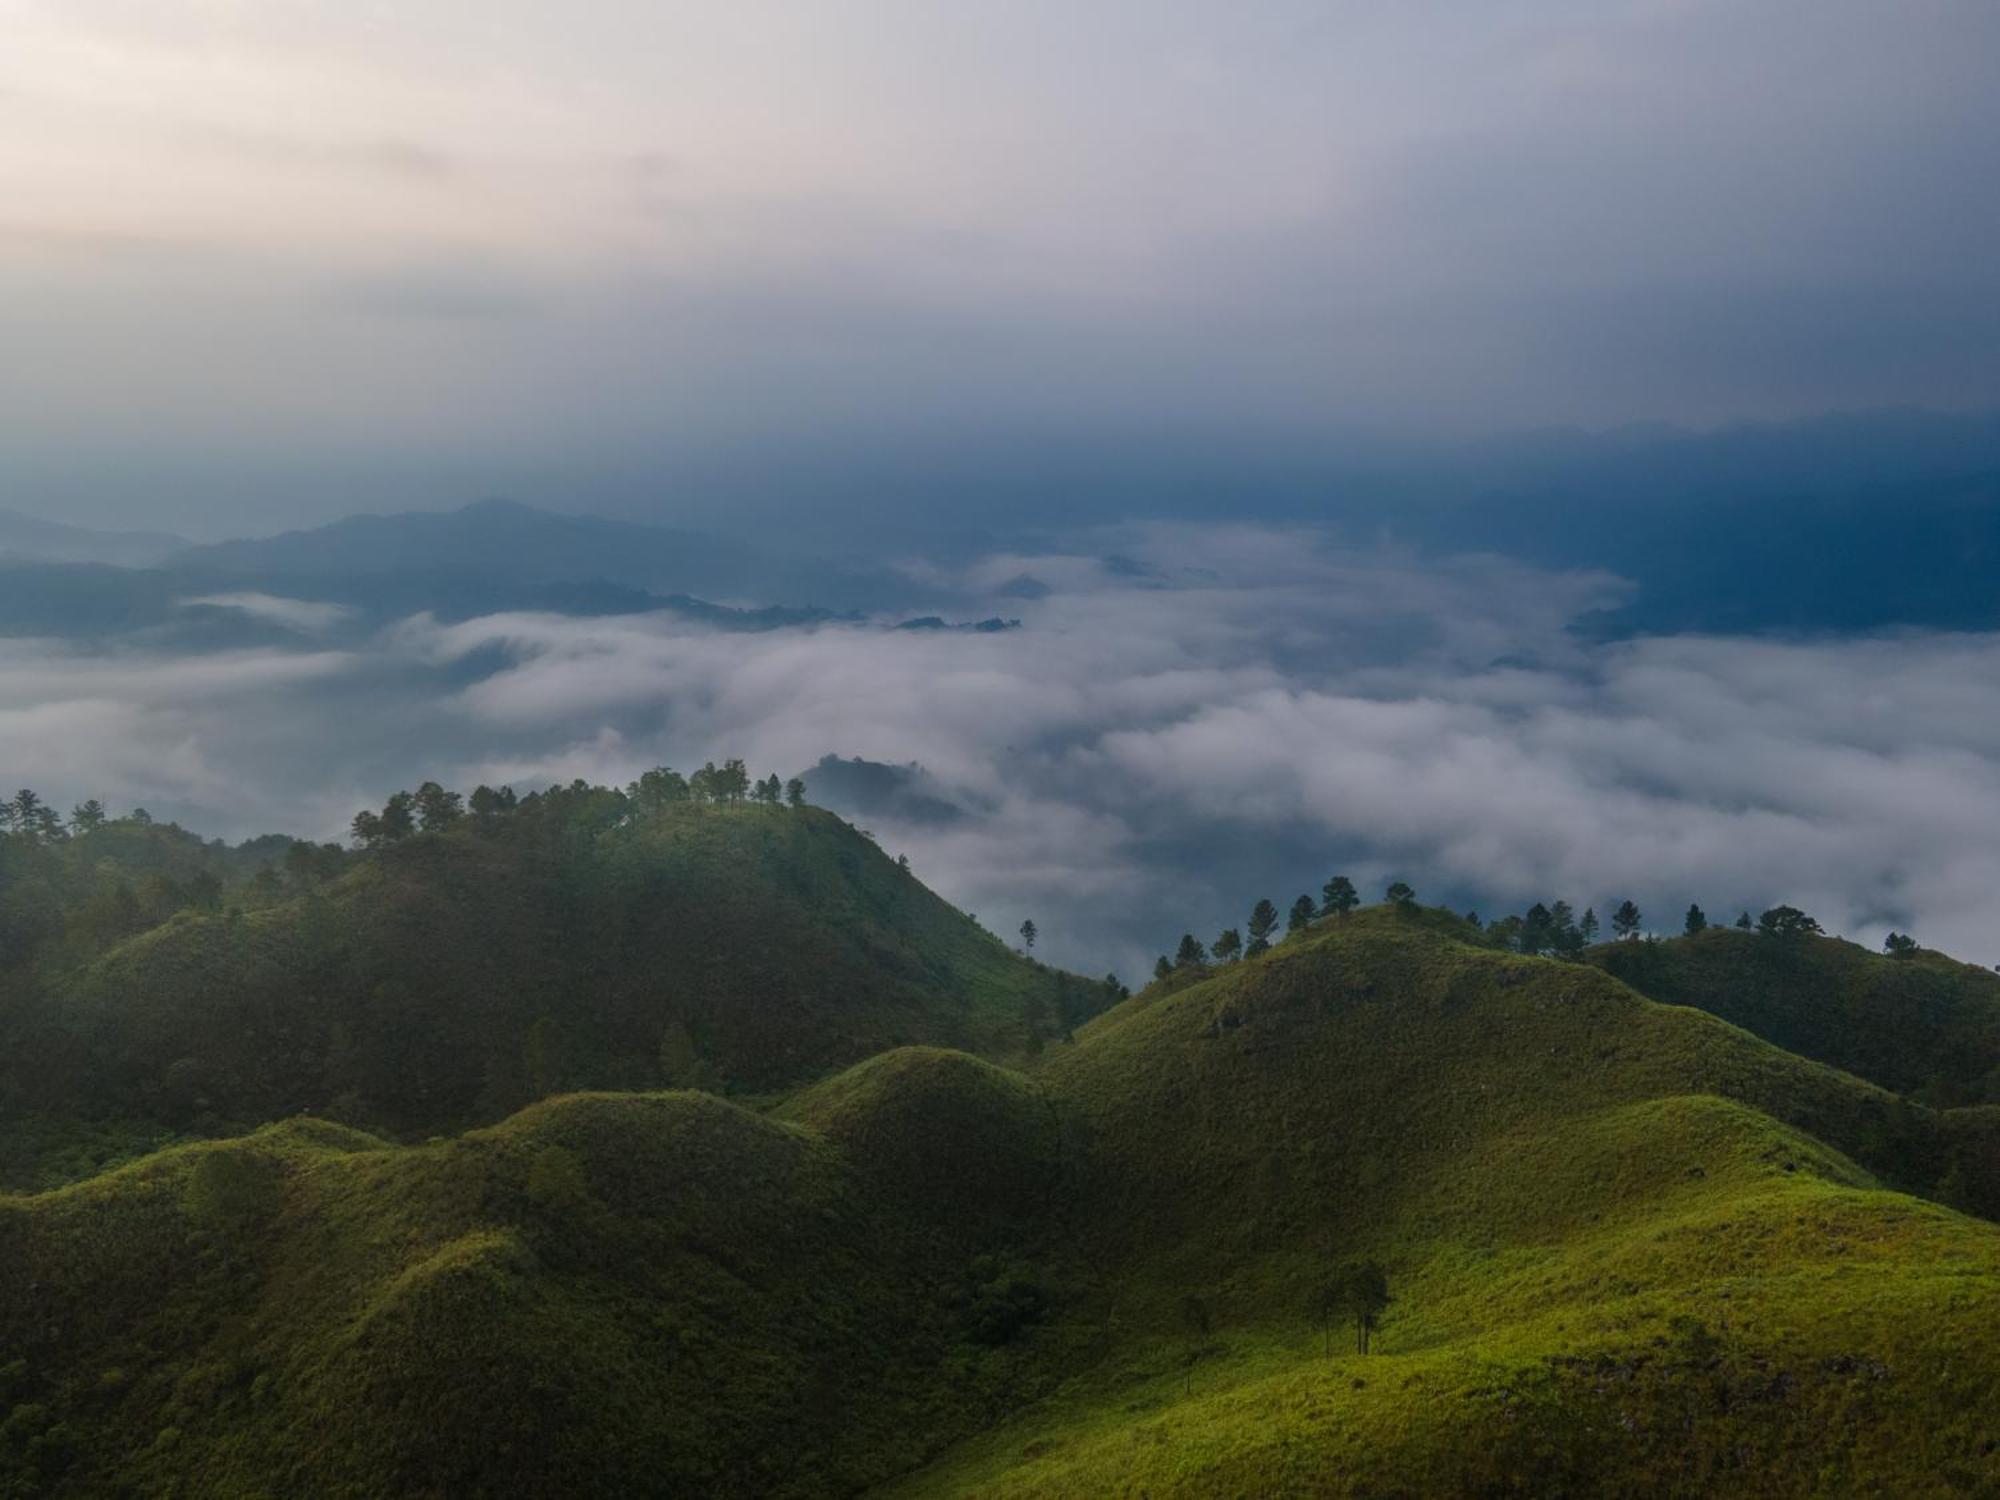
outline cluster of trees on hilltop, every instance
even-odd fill
[[[1547,904],[1537,902],[1522,915],[1505,917],[1484,925],[1483,932],[1503,946],[1522,953],[1575,959],[1599,940],[1600,928],[1594,909],[1586,908],[1579,919],[1567,901],[1558,900]],[[1783,904],[1765,909],[1754,921],[1746,908],[1733,922],[1736,929],[1777,939],[1825,935],[1820,923],[1801,909]],[[1618,941],[1634,940],[1645,936],[1643,913],[1629,898],[1618,903],[1611,917],[1611,935]],[[1884,943],[1884,951],[1891,957],[1906,959],[1921,951],[1916,940],[1907,934],[1891,931]],[[1690,903],[1682,919],[1683,935],[1693,936],[1708,930],[1712,924],[1699,904]],[[1469,924],[1481,927],[1477,912],[1466,914]]]
[[[609,800],[617,810],[612,822],[635,816],[655,815],[671,805],[787,804],[795,808],[805,805],[805,783],[797,776],[785,783],[775,774],[753,780],[742,759],[728,759],[719,767],[712,761],[687,776],[667,766],[649,770],[622,790],[595,787],[579,778],[566,788],[551,786],[547,792],[518,796],[511,787],[478,786],[467,796],[432,781],[392,794],[381,809],[358,812],[351,823],[351,839],[361,850],[378,850],[420,833],[440,832],[466,818],[489,821],[551,799],[588,797]]]
[[[1244,929],[1224,928],[1211,945],[1204,945],[1191,933],[1184,933],[1173,956],[1160,955],[1155,966],[1155,979],[1163,979],[1177,971],[1227,964],[1269,951],[1281,920],[1277,906],[1268,898],[1260,898],[1253,906]],[[1318,902],[1308,893],[1299,894],[1284,917],[1285,937],[1293,936],[1318,919],[1344,916],[1361,904],[1358,891],[1350,877],[1335,874],[1324,883]],[[1385,900],[1401,909],[1415,906],[1416,892],[1406,883],[1397,879],[1385,889]]]
[[[268,903],[299,887],[331,877],[348,857],[336,846],[301,844],[282,835],[268,835],[233,846],[203,839],[171,823],[157,823],[144,809],[113,817],[96,798],[77,805],[66,820],[38,794],[25,789],[0,803],[0,977],[24,972],[51,955],[76,963],[186,912],[211,913]]]
[[[1599,940],[1602,930],[1594,907],[1587,907],[1579,917],[1569,902],[1559,899],[1549,903],[1537,902],[1521,915],[1504,917],[1484,926],[1490,941],[1520,953],[1575,959]],[[1625,899],[1612,910],[1612,934],[1621,940],[1638,936],[1644,918],[1635,903]],[[1476,928],[1482,926],[1477,913],[1467,913],[1467,921]]]
[[[1576,961],[1603,936],[1595,907],[1586,907],[1580,916],[1567,900],[1534,903],[1526,912],[1483,923],[1477,912],[1467,912],[1464,920],[1492,945],[1525,954]],[[1205,946],[1192,932],[1183,934],[1173,955],[1160,954],[1153,975],[1159,981],[1176,973],[1227,964],[1269,951],[1280,924],[1279,908],[1266,897],[1255,904],[1244,928],[1227,927]],[[1361,903],[1352,879],[1336,874],[1325,883],[1317,901],[1308,893],[1297,897],[1282,920],[1287,939],[1319,919],[1343,917]],[[1754,921],[1746,909],[1735,921],[1736,928],[1776,939],[1823,935],[1821,924],[1796,906],[1780,905],[1765,910]],[[1643,912],[1632,899],[1622,899],[1612,908],[1609,927],[1612,940],[1630,941],[1646,937]],[[1395,880],[1384,889],[1384,903],[1406,910],[1416,906],[1416,892],[1406,881]],[[1892,931],[1883,945],[1889,956],[1905,960],[1921,950],[1914,937]],[[1691,937],[1711,926],[1700,905],[1691,903],[1683,917],[1683,932]]]
[[[102,803],[94,798],[74,807],[66,823],[57,809],[32,790],[23,788],[0,803],[0,837],[14,837],[31,843],[58,840],[97,829],[112,819]],[[129,816],[139,823],[150,823],[151,819],[144,809],[139,809]]]

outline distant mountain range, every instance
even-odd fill
[[[0,510],[0,560],[94,563],[137,568],[150,567],[190,548],[186,538],[167,533],[146,531],[100,531],[44,520],[10,510]]]
[[[317,529],[200,546],[162,535],[93,532],[49,523],[0,519],[0,539],[13,537],[20,545],[0,552],[0,636],[96,637],[146,632],[159,644],[196,647],[269,643],[367,630],[383,620],[426,611],[451,620],[516,609],[587,615],[674,611],[723,628],[762,629],[842,618],[860,609],[890,610],[932,603],[930,594],[899,576],[786,555],[715,536],[587,516],[563,515],[491,499],[452,511],[356,516]],[[281,611],[231,607],[259,595],[325,606],[313,631]],[[945,622],[926,615],[919,624],[944,629]]]
[[[488,499],[451,511],[355,516],[318,528],[186,549],[169,560],[175,571],[209,577],[306,580],[329,578],[451,577],[529,585],[596,584],[646,592],[849,608],[877,602],[893,580],[708,534],[583,515],[559,514],[507,500]]]
[[[188,548],[172,558],[174,568],[195,573],[271,577],[316,577],[328,575],[456,574],[539,584],[596,580],[633,588],[738,594],[769,573],[772,560],[748,546],[714,536],[586,516],[556,514],[507,500],[489,499],[449,511],[354,516],[317,528]]]
[[[1423,460],[1405,457],[1304,495],[1273,487],[1227,520],[1324,523],[1355,537],[1383,535],[1433,554],[1490,551],[1543,567],[1613,571],[1639,585],[1631,601],[1589,623],[1598,634],[1837,632],[1893,628],[1990,629],[2000,625],[2000,417],[1883,412],[1699,433],[1659,428],[1512,435]],[[155,532],[100,532],[0,511],[0,561],[14,599],[0,598],[0,632],[19,634],[147,626],[185,629],[171,602],[197,595],[253,591],[344,605],[369,618],[428,609],[450,618],[515,607],[598,613],[647,608],[672,596],[816,612],[909,610],[911,628],[946,628],[948,601],[900,572],[712,533],[548,511],[496,498],[449,511],[356,516],[316,528],[200,546]],[[1069,517],[1030,537],[976,536],[981,499],[969,492],[937,541],[955,555],[1069,544],[1059,528],[1118,520],[1108,495],[1081,495]],[[1134,496],[1127,515],[1222,521],[1218,506],[1163,488],[1150,501]],[[1024,574],[1000,594],[1033,599],[1048,586]],[[913,533],[876,528],[869,543],[884,555]],[[29,577],[28,567],[127,569],[143,577],[71,571]],[[967,628],[1006,628],[998,615]]]

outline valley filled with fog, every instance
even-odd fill
[[[1340,871],[1369,891],[1402,877],[1429,898],[1494,915],[1558,897],[1602,910],[1628,897],[1668,930],[1690,900],[1721,919],[1786,901],[1870,946],[1892,927],[1989,961],[2000,883],[2000,636],[1923,630],[1806,636],[1604,633],[1600,623],[1639,592],[1615,574],[1349,543],[1309,527],[1164,523],[1093,529],[970,560],[897,559],[882,569],[928,608],[713,619],[683,607],[585,613],[365,611],[274,582],[176,599],[161,619],[202,617],[229,629],[144,628],[0,641],[0,765],[62,807],[92,796],[229,839],[274,831],[338,840],[354,812],[404,784],[628,782],[647,768],[742,756],[756,773],[805,774],[815,799],[844,812],[943,894],[1003,934],[1032,917],[1054,962],[1140,973],[1189,920],[1232,925],[1259,896],[1284,904]]]

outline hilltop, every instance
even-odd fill
[[[1591,950],[1588,959],[1652,998],[1669,1003],[1699,1006],[1788,1050],[1832,1064],[1890,1089],[1939,1106],[2000,1103],[2000,974],[1925,949],[1892,958],[1838,939],[1809,935],[1778,938],[1727,928],[1711,928],[1688,937],[1603,944]]]
[[[890,1049],[760,1110],[692,1092],[560,1096],[456,1139],[402,1146],[343,1127],[298,1120],[238,1141],[185,1146],[69,1188],[0,1202],[0,1345],[24,1352],[1,1372],[0,1493],[202,1493],[451,1494],[1700,1494],[1953,1493],[2000,1485],[1999,1362],[1983,1332],[2000,1312],[2000,1228],[1915,1196],[1953,1117],[1776,1046],[1701,1010],[1650,1001],[1598,967],[1497,952],[1450,915],[1386,907],[1317,922],[1255,959],[1178,974],[1117,1005],[1014,1071],[936,1046]],[[1323,1296],[1357,1263],[1380,1268],[1389,1297],[1368,1355],[1356,1353],[1349,1305]]]

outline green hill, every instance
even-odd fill
[[[753,1095],[793,1087],[896,1045],[926,1042],[1011,1058],[1097,1007],[1103,989],[1023,959],[940,899],[856,830],[817,808],[679,803],[636,814],[622,793],[576,788],[536,795],[503,816],[462,819],[443,831],[411,836],[365,856],[331,853],[331,872],[259,879],[105,947],[55,945],[0,998],[0,1097],[16,1119],[65,1122],[53,1136],[68,1141],[91,1120],[126,1120],[132,1131],[218,1135],[306,1112],[409,1138],[495,1121],[541,1097],[581,1088],[652,1089],[682,1085]],[[38,1169],[15,1150],[11,1180],[30,1183]]]
[[[1694,1009],[1650,1002],[1598,968],[1496,953],[1438,916],[1377,909],[1316,926],[1263,957],[1154,988],[1105,1013],[1023,1075],[935,1046],[890,1050],[761,1113],[691,1092],[558,1097],[456,1139],[409,1147],[302,1119],[235,1141],[182,1147],[77,1185],[0,1205],[0,1438],[0,1494],[904,1495],[1953,1494],[2000,1488],[1999,1228],[1886,1186],[1980,1111],[1930,1112]],[[1392,1299],[1366,1357],[1319,1295],[1338,1270],[1366,1260],[1382,1267]]]
[[[1608,943],[1590,950],[1588,959],[1654,999],[1706,1009],[1791,1051],[1824,1061],[1936,1106],[2000,1103],[2000,975],[1929,950],[1893,959],[1837,939],[1812,936],[1776,937],[1741,930],[1712,928],[1695,935],[1663,941]]]
[[[1145,993],[1101,1019],[1044,1074],[1091,1144],[1094,1207],[1085,1260],[1120,1267],[1093,1313],[1122,1332],[1114,1353],[1061,1391],[897,1490],[912,1495],[1629,1493],[1951,1493],[2000,1483],[1993,1424],[1978,1410],[2000,1392],[2000,1359],[1980,1351],[1979,1328],[2000,1300],[2000,1231],[1889,1191],[1849,1151],[1901,1166],[1892,1125],[1904,1108],[1877,1087],[1784,1053],[1697,1011],[1657,1006],[1589,968],[1487,952],[1444,936],[1438,919],[1376,909],[1184,989]],[[1329,1355],[1308,1311],[1329,1268],[1364,1258],[1384,1265],[1395,1298],[1372,1356]]]

